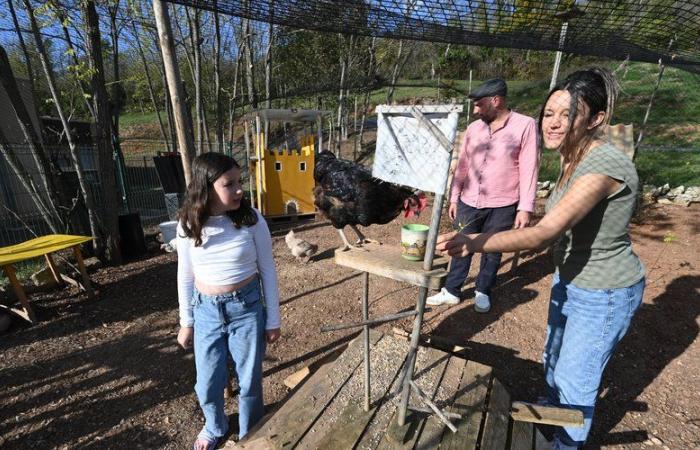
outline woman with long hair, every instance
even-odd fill
[[[636,203],[638,188],[638,178],[633,162],[621,151],[606,141],[604,131],[610,120],[618,88],[613,76],[605,69],[594,68],[573,73],[551,90],[542,109],[539,120],[544,146],[561,154],[560,176],[546,206],[546,215],[534,227],[501,232],[467,235],[456,232],[440,235],[437,250],[453,255],[464,255],[475,252],[511,252],[552,246],[556,270],[553,278],[543,359],[547,389],[547,404],[578,409],[584,414],[584,428],[561,427],[555,432],[554,449],[580,448],[585,442],[591,427],[594,409],[603,371],[618,343],[626,333],[634,314],[641,304],[645,281],[645,269],[631,247],[629,225]]]
[[[224,388],[228,382],[227,366],[228,354],[233,359],[239,387],[239,437],[243,437],[263,415],[262,366],[266,343],[274,343],[280,337],[280,322],[277,275],[273,259],[271,237],[265,219],[245,200],[240,180],[241,171],[234,159],[219,153],[205,153],[195,159],[192,166],[192,175],[177,230],[178,273],[177,278],[181,329],[176,340],[185,349],[194,346],[197,379],[195,388],[206,422],[194,444],[194,450],[213,450],[228,430],[228,419],[224,410]]]

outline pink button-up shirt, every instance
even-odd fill
[[[475,208],[494,208],[516,204],[519,211],[533,212],[538,172],[539,152],[539,140],[535,119],[515,112],[510,112],[503,126],[492,133],[489,125],[482,120],[478,120],[469,125],[463,139],[458,164],[453,178],[450,202],[456,203],[458,199],[464,203]]]

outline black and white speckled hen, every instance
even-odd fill
[[[373,177],[368,169],[359,164],[336,158],[331,152],[323,151],[316,156],[314,175],[316,186],[314,190],[315,205],[330,221],[339,232],[344,244],[343,250],[354,248],[349,242],[343,231],[345,226],[350,226],[358,236],[358,245],[372,241],[366,238],[357,227],[357,225],[368,226],[374,224],[386,224],[403,212],[407,218],[419,214],[426,206],[426,199],[423,193],[410,188],[386,182]]]

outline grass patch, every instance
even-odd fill
[[[144,114],[140,112],[129,112],[121,115],[120,118],[120,126],[131,126],[145,124],[157,123],[157,116],[155,112],[150,112]]]
[[[700,186],[700,153],[682,152],[639,152],[635,161],[641,184],[650,184],[658,186],[668,183],[671,187],[684,186]],[[559,171],[559,153],[552,151],[544,150],[541,156],[540,163],[539,180],[544,181],[548,180],[553,181],[557,179]]]
[[[34,258],[27,260],[12,264],[16,271],[16,275],[20,283],[24,282],[29,279],[32,274],[44,267],[44,263],[41,259],[37,258]],[[4,272],[0,272],[0,286],[4,286],[9,285],[9,279],[5,276]]]

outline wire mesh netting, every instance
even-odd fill
[[[700,145],[700,76],[698,72],[698,6],[689,1],[656,0],[640,2],[586,1],[347,1],[225,1],[167,2],[175,41],[175,49],[192,118],[196,152],[215,150],[244,156],[246,139],[243,116],[255,107],[323,109],[331,112],[323,121],[323,147],[370,166],[378,134],[375,107],[381,104],[463,104],[458,130],[474,119],[466,94],[484,79],[500,76],[509,82],[509,104],[514,110],[536,117],[549,88],[556,50],[563,50],[559,80],[574,70],[600,64],[614,71],[623,88],[612,122],[632,124],[635,142],[640,142],[637,166],[643,179],[651,183],[698,184],[698,149]],[[129,207],[142,211],[146,224],[167,216],[167,207],[151,162],[157,151],[177,151],[174,119],[150,0],[97,2],[108,91],[112,107],[119,112],[119,137],[128,172],[124,178],[132,197]],[[47,147],[60,142],[65,131],[56,117],[56,100],[76,125],[81,143],[93,147],[90,128],[93,121],[87,102],[92,97],[88,81],[91,73],[86,43],[83,3],[73,0],[51,2],[12,0],[0,3],[0,40],[29,109],[50,125],[40,129]],[[1,127],[10,145],[27,148],[12,108],[0,106]],[[304,132],[291,124],[270,123],[269,148],[289,147],[289,136]],[[36,39],[42,40],[58,92],[58,101],[51,95]],[[552,155],[542,158],[541,180],[554,179],[559,166]],[[3,175],[6,185],[17,181],[5,163]],[[33,31],[27,4],[37,20],[38,34]]]
[[[692,0],[655,0],[635,2],[600,0],[577,1],[569,0],[540,1],[520,0],[477,1],[409,0],[312,0],[308,1],[284,0],[168,0],[173,2],[251,19],[293,27],[350,34],[459,44],[546,50],[561,50],[572,53],[654,62],[661,57],[672,64],[696,72],[700,69],[699,41],[700,37],[700,5]]]

